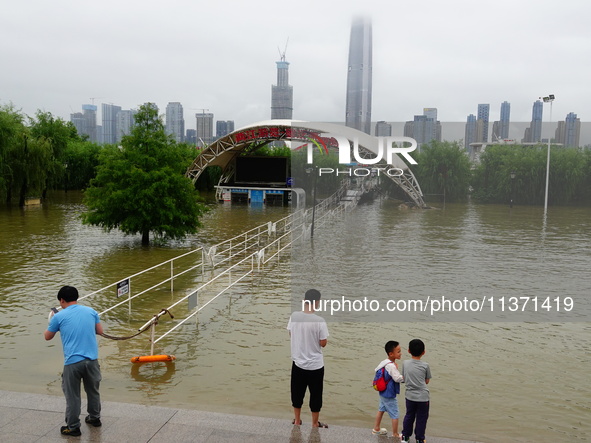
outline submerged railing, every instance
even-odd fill
[[[347,186],[343,185],[335,194],[317,203],[315,210],[310,209],[297,211],[279,220],[258,226],[230,239],[212,246],[208,249],[201,247],[183,254],[131,275],[80,298],[82,300],[100,296],[117,289],[120,295],[126,298],[101,311],[99,315],[108,313],[126,304],[131,316],[132,308],[132,301],[169,284],[171,293],[174,293],[174,280],[198,270],[202,280],[200,284],[147,321],[139,330],[151,329],[151,354],[155,344],[171,334],[221,296],[241,282],[252,276],[273,259],[279,260],[282,253],[289,251],[293,243],[309,238],[312,224],[319,228],[333,218],[341,215],[355,207],[358,197],[346,198]],[[189,304],[189,314],[159,336],[156,336],[155,329],[159,318],[165,314],[169,313],[183,303]],[[156,271],[166,269],[166,277],[154,282],[150,279]],[[207,271],[211,271],[210,278],[205,278]],[[213,295],[209,297],[203,296],[206,291]],[[142,283],[137,281],[145,277],[147,281]]]

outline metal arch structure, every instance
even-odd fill
[[[330,144],[330,140],[320,136],[320,134],[337,134],[348,139],[350,144],[358,142],[360,152],[367,151],[379,155],[379,139],[356,129],[336,124],[277,119],[259,122],[239,129],[218,139],[204,149],[187,170],[186,174],[194,183],[208,166],[220,166],[223,172],[219,184],[227,183],[234,174],[234,159],[246,150],[254,150],[271,142],[280,140],[289,141],[309,142],[313,140],[326,144]],[[409,167],[397,154],[393,154],[389,165],[402,171],[402,175],[394,176],[383,174],[397,184],[417,207],[426,208],[421,189],[419,184]]]

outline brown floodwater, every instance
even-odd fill
[[[150,346],[147,333],[126,341],[100,339],[100,360],[103,373],[102,394],[105,400],[190,408],[292,419],[289,395],[289,337],[285,329],[295,295],[311,285],[320,288],[324,299],[426,300],[445,297],[485,300],[514,297],[573,298],[574,308],[564,317],[528,311],[450,313],[441,316],[359,311],[326,317],[331,334],[325,351],[326,375],[323,415],[328,423],[372,427],[378,401],[370,383],[375,365],[384,357],[383,344],[390,339],[406,345],[411,338],[421,338],[426,344],[425,360],[432,366],[431,411],[427,432],[431,435],[495,442],[500,441],[538,442],[591,441],[591,387],[587,379],[591,370],[591,329],[589,307],[591,292],[591,208],[549,207],[547,223],[543,224],[542,208],[467,204],[446,205],[444,210],[402,211],[390,201],[376,201],[316,228],[314,239],[297,245],[292,256],[285,254],[224,295],[155,346],[157,352],[176,354],[175,364],[132,365],[129,358],[149,353]],[[46,205],[22,209],[0,208],[0,389],[61,395],[60,378],[63,361],[59,339],[46,343],[42,335],[58,289],[65,284],[77,286],[83,295],[197,247],[214,245],[253,227],[287,216],[288,207],[252,207],[212,203],[199,232],[185,240],[144,248],[141,239],[82,225],[78,217],[83,209],[80,193],[53,193]],[[117,337],[133,334],[138,327],[201,281],[196,274],[175,285],[174,293],[165,287],[128,307],[105,314],[102,318],[106,332]],[[174,319],[163,317],[157,329],[163,332],[189,313],[188,305],[178,306]],[[100,311],[116,302],[115,294],[83,301]]]

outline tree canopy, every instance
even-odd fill
[[[85,193],[85,203],[88,209],[83,215],[83,223],[100,226],[107,230],[118,229],[129,235],[141,233],[143,245],[149,244],[150,232],[161,238],[182,239],[188,234],[196,232],[200,224],[199,217],[203,215],[206,209],[192,183],[184,174],[192,158],[187,152],[187,147],[176,143],[171,137],[167,136],[155,105],[148,103],[140,107],[135,117],[135,124],[129,136],[124,136],[120,148],[113,146],[104,148],[99,157],[99,164],[96,177],[91,182]]]
[[[456,201],[466,199],[468,195],[471,175],[470,163],[464,149],[456,142],[443,142],[433,141],[422,148],[421,152],[417,154],[413,153],[418,164],[413,166],[412,169],[421,187],[424,194],[438,195],[441,201]]]
[[[536,146],[528,145],[489,145],[481,156],[480,164],[473,170],[474,199],[486,203],[506,203],[513,196],[516,204],[544,204],[547,157],[547,149],[545,145]],[[588,203],[591,180],[591,151],[565,147],[552,146],[549,179],[549,203],[559,205],[581,203]]]

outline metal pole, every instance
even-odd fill
[[[314,234],[315,215],[316,203],[316,195],[317,175],[317,169],[318,168],[314,167],[313,198],[312,222],[311,227],[311,238],[313,238]]]
[[[155,329],[155,320],[151,325],[151,335],[150,339],[151,343],[151,348],[150,355],[154,355],[154,347]]]
[[[515,191],[515,186],[514,182],[515,180],[516,174],[513,170],[510,174],[511,180],[511,191],[510,208],[514,207],[513,206]]]
[[[544,214],[544,218],[546,218],[548,203],[548,197],[549,179],[550,157],[551,137],[550,135],[548,139],[547,158],[546,178],[545,189],[545,193]],[[550,129],[551,127],[552,115],[552,111],[553,97],[548,99],[550,103],[550,113],[549,117]]]
[[[171,292],[174,292],[174,282],[173,284],[174,278],[174,260],[175,259],[171,260],[171,265],[170,269],[171,281],[170,288]]]

